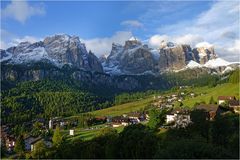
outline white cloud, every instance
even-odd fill
[[[149,42],[149,46],[154,48],[158,48],[160,45],[162,41],[169,41],[170,39],[170,37],[166,35],[155,35],[151,37],[150,36]]]
[[[130,32],[122,31],[118,31],[120,32],[117,32],[111,37],[97,38],[85,40],[83,38],[81,41],[86,44],[87,49],[93,51],[95,55],[100,56],[104,54],[109,55],[109,54],[111,50],[112,45],[113,41],[115,43],[124,44],[125,41],[131,37],[132,37],[132,33]]]
[[[22,23],[23,23],[32,16],[37,15],[43,15],[45,14],[45,10],[42,4],[38,4],[38,6],[32,6],[27,2],[25,0],[19,1],[14,1],[14,0],[4,8],[1,12],[1,16],[7,18],[12,18]]]
[[[27,42],[34,43],[41,40],[41,38],[37,38],[32,36],[25,36],[21,38],[15,38],[11,41],[13,42],[10,42],[11,46],[15,46],[22,42]]]
[[[1,38],[0,43],[1,44],[0,49],[8,49],[6,48],[10,47],[9,41],[10,43],[12,39],[15,38],[15,35],[1,28],[0,31]]]
[[[175,36],[161,35],[157,35],[159,34],[155,35],[151,37],[150,38],[148,44],[149,42],[149,46],[156,48],[158,48],[163,40],[165,41],[169,41],[179,44],[188,44],[192,46],[193,47],[200,42],[203,42],[204,39],[200,36],[198,35],[188,34],[181,36]]]
[[[31,36],[27,36],[21,37],[14,35],[14,34],[7,31],[3,29],[0,30],[1,40],[0,42],[1,46],[0,44],[0,49],[6,49],[10,47],[15,46],[22,42],[27,42],[25,41],[32,43],[42,40],[42,38],[39,38]]]
[[[233,52],[240,53],[240,40],[235,40],[233,47],[228,48],[229,51]]]
[[[236,50],[236,40],[239,40],[239,32],[240,28],[239,25],[240,1],[218,1],[214,2],[210,9],[206,11],[201,14],[194,20],[182,21],[178,23],[170,25],[163,26],[159,28],[158,27],[158,31],[161,35],[161,33],[168,34],[168,36],[175,37],[175,41],[182,40],[187,42],[188,40],[201,41],[206,41],[214,45],[216,49],[216,53],[223,58],[230,61],[236,61],[239,57],[239,50]],[[181,35],[194,35],[194,37],[190,36],[186,36],[181,37]],[[198,35],[198,37],[195,36]],[[178,37],[182,38],[177,38]]]
[[[121,22],[121,25],[128,26],[128,27],[141,28],[143,27],[143,24],[140,22],[136,20],[128,20]]]
[[[1,40],[0,43],[0,49],[4,49],[8,48],[8,44],[5,43],[5,42]]]
[[[207,42],[199,42],[201,43],[197,43],[196,46],[198,48],[203,47],[208,48],[213,47],[213,44],[211,44]]]
[[[172,39],[174,39],[176,43],[183,44],[190,44],[188,45],[194,46],[200,42],[204,41],[204,40],[201,36],[197,35],[189,34],[185,34],[187,35],[179,36]]]

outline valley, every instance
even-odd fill
[[[239,113],[239,62],[229,62],[219,57],[216,53],[213,45],[203,42],[194,47],[187,44],[181,44],[168,41],[162,41],[157,48],[150,47],[135,37],[130,38],[122,44],[112,43],[111,51],[108,56],[98,57],[91,51],[87,49],[85,45],[78,36],[63,34],[59,34],[45,37],[44,39],[34,43],[24,42],[1,51],[1,125],[3,155],[7,158],[15,157],[20,158],[104,158],[112,157],[119,158],[159,158],[172,157],[169,153],[177,147],[171,141],[179,141],[178,145],[182,145],[187,147],[198,146],[205,148],[215,148],[214,152],[218,153],[220,158],[237,158],[236,149],[232,143],[236,143],[237,122]],[[218,132],[221,132],[221,123],[229,123],[225,131],[235,128],[227,138],[218,137]],[[207,150],[197,150],[193,152],[203,152],[209,158],[214,156]],[[137,143],[136,153],[129,152]],[[227,147],[223,146],[221,139],[228,142]],[[121,152],[117,152],[116,146],[120,146]],[[167,147],[164,152],[157,147],[163,148]],[[76,150],[67,150],[75,146]],[[203,141],[199,141],[196,137],[200,137]],[[183,153],[189,153],[189,149]]]

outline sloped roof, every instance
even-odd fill
[[[235,98],[235,96],[218,96],[218,100],[234,100]]]
[[[234,106],[239,106],[240,104],[239,100],[230,100],[229,103],[229,105]]]
[[[218,108],[218,105],[212,104],[201,104],[195,107],[197,108],[194,109],[203,110],[204,110],[208,112],[213,111],[215,111],[216,112]]]

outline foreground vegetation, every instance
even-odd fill
[[[149,127],[141,124],[133,125],[124,128],[122,132],[118,133],[117,130],[110,128],[104,128],[97,131],[95,138],[85,141],[78,138],[69,140],[61,136],[57,138],[55,136],[53,148],[47,148],[43,145],[36,145],[38,152],[33,152],[29,155],[28,153],[28,158],[47,158],[68,159],[91,158],[89,159],[98,158],[131,158],[135,159],[144,158],[171,158],[169,159],[178,158],[225,158],[239,158],[239,138],[238,134],[239,128],[239,116],[230,113],[223,116],[219,116],[213,121],[207,121],[203,112],[195,112],[195,117],[192,119],[193,123],[186,128],[172,128],[159,133],[158,126],[150,129]],[[24,158],[24,153],[21,158]]]

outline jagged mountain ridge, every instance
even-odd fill
[[[216,56],[211,52],[201,53],[203,58],[205,56],[210,59],[204,64],[200,64],[201,62],[200,56],[195,55],[189,45],[177,45],[173,43],[162,43],[158,49],[152,49],[145,45],[136,39],[127,40],[124,46],[117,44],[113,44],[113,49],[108,57],[104,56],[98,59],[92,52],[87,52],[85,45],[81,43],[78,37],[65,35],[54,35],[46,38],[42,41],[34,43],[24,42],[15,47],[11,47],[5,50],[1,50],[0,59],[1,57],[1,82],[8,82],[35,81],[47,79],[74,79],[90,88],[94,88],[94,86],[100,86],[104,89],[113,89],[127,91],[164,88],[168,88],[176,84],[182,82],[181,78],[179,82],[170,83],[167,78],[169,74],[161,74],[164,72],[173,70],[176,71],[183,71],[180,73],[176,73],[176,75],[180,75],[184,74],[191,75],[183,78],[197,78],[202,75],[208,75],[214,73],[219,75],[233,70],[234,65],[213,56]],[[104,67],[104,71],[103,72],[102,63]],[[160,62],[164,59],[164,63]],[[214,68],[217,64],[218,68]],[[109,72],[105,69],[110,69]]]
[[[213,46],[204,44],[204,43],[200,45],[195,48],[191,48],[191,46],[186,44],[175,44],[171,42],[167,42],[163,41],[159,46],[159,48],[155,49],[150,48],[146,45],[142,44],[140,41],[135,38],[131,38],[122,45],[117,44],[113,43],[111,52],[107,58],[102,62],[105,72],[111,74],[157,74],[169,71],[178,71],[183,69],[201,67],[211,68],[230,65],[230,63],[217,57]],[[225,62],[227,63],[217,64],[216,66],[208,64],[209,60]],[[194,67],[191,63],[195,62]]]
[[[92,71],[103,72],[103,69],[101,64],[97,57],[91,52],[87,52],[85,44],[80,42],[79,37],[71,36],[65,34],[63,35],[56,35],[47,37],[43,40],[35,43],[23,42],[18,45],[14,47],[11,47],[5,50],[1,50],[1,62],[8,60],[8,63],[13,64],[24,64],[33,63],[41,61],[47,61],[59,67],[61,67],[66,64],[80,69],[80,68],[88,71]]]
[[[214,68],[219,71],[223,71],[227,68],[226,72],[234,69],[238,64],[232,64],[222,59],[217,57],[213,46],[203,43],[195,48],[191,48],[191,46],[186,44],[177,44],[170,42],[162,41],[158,49],[152,49],[134,37],[133,37],[126,41],[124,45],[113,43],[111,52],[110,52],[109,56],[104,55],[98,59],[91,51],[87,51],[85,44],[81,42],[77,36],[71,36],[64,34],[62,35],[56,35],[47,37],[43,40],[35,43],[23,42],[14,47],[11,47],[5,50],[1,50],[0,59],[1,62],[6,61],[10,64],[29,64],[41,61],[45,62],[49,62],[60,68],[66,64],[70,66],[88,71],[104,72],[108,74],[118,75],[122,75],[126,74],[130,75],[143,74],[149,74],[158,75],[165,72],[174,71],[179,71],[203,67],[208,68]]]

